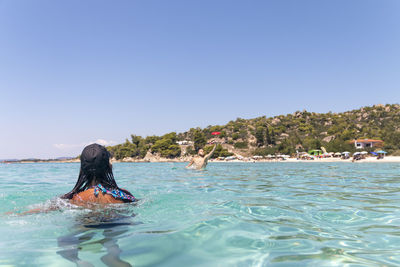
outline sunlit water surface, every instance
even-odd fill
[[[125,204],[116,205],[102,209],[88,209],[78,208],[58,200],[57,196],[71,190],[77,179],[80,164],[0,164],[0,266],[92,266],[228,266],[400,266],[400,165],[387,163],[368,164],[332,163],[210,163],[205,171],[186,170],[182,163],[124,163],[114,164],[114,175],[119,186],[127,189],[140,199],[137,205]],[[37,207],[47,208],[55,203],[61,208],[55,211],[21,216],[15,214]],[[11,210],[14,214],[4,214]]]

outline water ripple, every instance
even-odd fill
[[[67,251],[61,244],[68,243],[70,248],[79,248],[79,254],[86,261],[99,266],[101,257],[107,253],[107,244],[119,245],[121,259],[135,266],[294,266],[400,266],[400,184],[398,164],[284,163],[257,163],[253,164],[231,163],[209,164],[206,171],[186,170],[181,163],[123,163],[114,165],[115,176],[119,185],[134,193],[140,200],[136,206],[115,206],[109,210],[96,212],[60,204],[59,211],[25,216],[5,215],[8,211],[20,212],[35,207],[46,207],[59,195],[70,190],[76,181],[79,164],[12,164],[0,166],[1,201],[0,236],[13,236],[12,240],[0,243],[0,265],[16,265],[20,264],[70,266],[68,261],[59,255],[59,251]]]

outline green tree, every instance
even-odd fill
[[[265,142],[264,143],[265,132],[265,128],[261,126],[258,126],[256,129],[255,135],[256,139],[256,143],[258,147],[263,146],[264,146]]]
[[[178,139],[177,136],[176,132],[172,132],[167,134],[166,134],[162,136],[162,139],[169,139],[172,141],[170,142],[176,143]]]
[[[139,154],[139,152],[136,145],[131,143],[129,140],[126,140],[125,143],[121,144],[111,147],[108,148],[112,156],[116,158],[118,160],[120,160],[127,157],[137,157]]]
[[[268,126],[267,125],[265,130],[266,134],[266,142],[268,145],[272,144],[272,140],[270,134]]]
[[[196,153],[196,152],[193,147],[194,146],[188,146],[186,149],[185,155],[195,155]]]
[[[320,149],[321,145],[321,141],[315,138],[311,137],[306,137],[303,141],[303,146],[306,151],[313,149]]]
[[[221,144],[218,144],[211,158],[226,157],[231,156],[234,154],[228,151],[228,150],[223,148]],[[213,146],[207,146],[204,148],[205,154],[207,154],[212,150]]]
[[[144,158],[146,156],[147,152],[150,148],[150,145],[146,144],[144,139],[142,139],[138,144],[139,155],[137,156],[140,158]]]
[[[194,147],[196,152],[197,152],[204,147],[206,143],[206,139],[204,135],[200,130],[196,130],[194,134]]]
[[[276,145],[276,141],[275,132],[273,128],[271,130],[271,136],[270,134],[271,141],[271,145]]]
[[[322,144],[326,149],[327,151],[332,152],[342,152],[346,151],[353,152],[356,150],[353,144],[352,145],[349,141],[345,141],[339,138],[337,138],[328,143],[322,143]]]
[[[248,148],[248,143],[246,142],[236,142],[234,145],[235,148],[240,149],[244,149]]]
[[[155,135],[151,136],[147,136],[145,139],[145,143],[151,145],[155,144],[155,142],[161,139],[159,136],[154,136]]]
[[[163,138],[159,140],[155,142],[155,144],[151,146],[151,149],[153,153],[162,153],[162,151],[166,150],[170,147],[169,146],[173,145],[173,143],[171,139]]]
[[[181,149],[179,145],[173,144],[168,147],[168,149],[161,151],[161,156],[167,158],[175,158],[180,156],[181,154]]]
[[[172,132],[163,136],[162,138],[156,141],[154,145],[151,146],[152,153],[159,153],[162,157],[171,158],[179,157],[181,154],[181,150],[180,146],[176,144],[177,138],[176,132]]]
[[[279,145],[278,145],[277,149],[280,153],[284,154],[288,154],[289,155],[295,152],[295,149],[288,139],[283,139]]]
[[[135,135],[131,135],[131,142],[137,146],[138,146],[140,142],[143,138],[140,136]]]

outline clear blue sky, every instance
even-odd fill
[[[85,144],[101,139],[104,144],[108,142],[120,143],[131,134],[145,135],[162,134],[173,131],[182,132],[192,127],[223,124],[238,117],[247,118],[285,114],[304,109],[316,112],[340,112],[374,104],[400,103],[400,0],[363,0],[309,1],[305,0],[247,1],[224,0],[180,1],[108,1],[0,0],[0,159],[11,158],[72,156],[79,154]]]

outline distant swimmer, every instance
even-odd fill
[[[217,145],[215,143],[214,146],[210,153],[206,155],[205,154],[203,149],[200,149],[197,156],[193,157],[189,164],[186,167],[186,168],[197,169],[197,170],[204,169],[206,166],[209,160],[213,154],[215,150]]]

